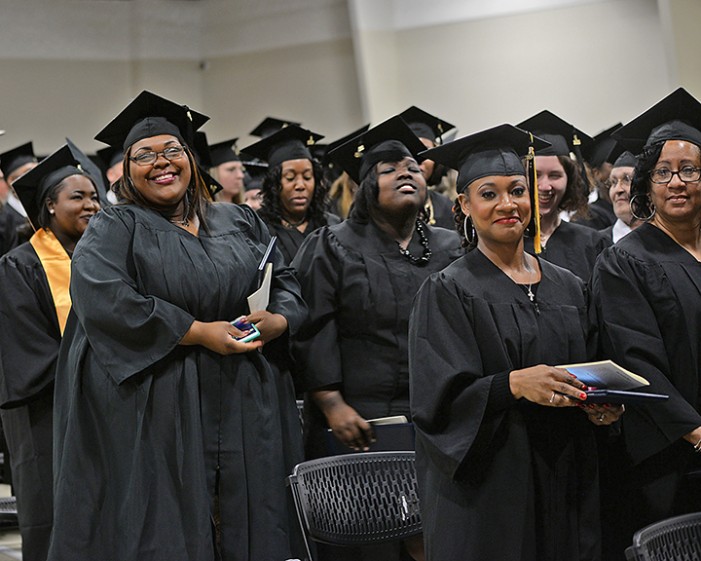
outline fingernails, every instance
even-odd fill
[[[582,400],[586,400],[587,396],[587,394],[585,393],[580,393],[579,399],[580,398]]]

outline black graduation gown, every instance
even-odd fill
[[[602,230],[614,224],[617,218],[615,214],[611,203],[599,198],[588,206],[589,213],[589,218],[582,218],[576,215],[572,218],[576,223],[598,230]]]
[[[587,360],[591,335],[588,327],[585,290],[580,280],[567,271],[541,260],[542,279],[537,290],[537,310],[520,288],[477,249],[426,281],[416,298],[410,324],[409,347],[411,382],[411,409],[417,433],[417,467],[427,559],[432,561],[479,560],[520,561],[591,561],[599,558],[598,488],[596,450],[591,423],[579,408],[549,408],[514,399],[508,388],[508,372],[542,363],[553,365]]]
[[[2,347],[2,366],[0,372],[0,414],[7,442],[13,477],[13,485],[18,504],[18,516],[22,540],[23,559],[30,561],[46,560],[52,523],[52,411],[54,375],[61,337],[58,321],[49,285],[41,262],[33,247],[25,242],[0,259],[0,343]]]
[[[546,260],[570,271],[587,283],[598,254],[604,249],[612,244],[605,236],[596,230],[579,224],[568,222],[563,220],[549,238],[545,247],[539,255]],[[525,250],[534,255],[533,238],[528,237],[524,239]]]
[[[202,347],[178,345],[195,318],[202,321],[231,320],[247,312],[246,296],[256,288],[257,266],[271,236],[253,211],[245,206],[214,204],[208,210],[209,232],[200,227],[199,238],[177,227],[150,210],[130,205],[114,205],[96,215],[74,252],[71,291],[73,304],[58,362],[55,395],[55,523],[49,559],[53,561],[211,561],[215,558],[211,524],[217,486],[223,560],[280,560],[300,554],[291,551],[285,480],[289,468],[283,453],[281,411],[296,412],[293,402],[282,404],[275,372],[260,352],[221,356]],[[286,316],[292,333],[303,320],[306,311],[296,279],[277,254],[269,310]]]
[[[701,424],[701,263],[656,226],[645,223],[604,251],[597,262],[591,281],[592,301],[599,319],[602,356],[644,377],[650,382],[649,391],[668,394],[671,398],[666,402],[628,407],[622,419],[622,429],[628,464],[618,480],[625,494],[615,499],[628,503],[631,520],[627,535],[649,523],[691,510],[698,511],[701,498],[701,479],[687,480],[684,474],[696,464],[696,469],[701,469],[699,457],[682,437]]]
[[[12,249],[17,246],[17,230],[14,220],[10,214],[9,215],[8,207],[5,206],[0,209],[0,256],[4,255]]]
[[[322,228],[310,236],[293,262],[310,312],[309,319],[293,341],[293,351],[304,378],[306,390],[334,387],[340,389],[346,402],[367,419],[393,415],[409,415],[408,357],[407,352],[408,321],[412,301],[421,284],[431,273],[442,269],[463,253],[457,234],[440,228],[424,227],[433,256],[425,267],[413,265],[398,251],[397,243],[378,228],[373,222],[362,224],[350,219],[338,225]],[[326,455],[323,438],[327,425],[322,413],[312,405],[307,425],[307,453],[310,458]],[[423,253],[416,232],[408,248],[417,257]]]
[[[440,193],[430,190],[429,191],[429,195],[433,211],[432,216],[433,221],[429,220],[431,225],[448,229],[452,231],[455,230],[455,226],[453,210],[453,204],[448,197]]]
[[[304,232],[300,232],[297,228],[289,228],[277,223],[267,223],[270,233],[278,237],[277,245],[282,253],[286,264],[290,264],[299,250],[301,246],[310,234],[317,230],[321,225],[311,220]],[[332,225],[340,223],[341,219],[334,214],[326,212],[325,216],[328,225]]]

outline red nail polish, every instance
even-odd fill
[[[586,400],[587,394],[585,393],[581,393],[580,395],[580,399],[582,400]]]

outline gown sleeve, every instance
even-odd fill
[[[135,227],[134,220],[128,212],[120,212],[108,207],[92,218],[90,226],[77,246],[72,262],[71,293],[73,308],[98,361],[116,383],[120,384],[162,359],[175,349],[192,324],[195,318],[184,310],[162,299],[139,292],[132,252],[132,243]]]
[[[601,351],[604,358],[609,358],[650,381],[646,391],[670,395],[667,401],[630,408],[624,419],[624,432],[633,461],[640,461],[659,452],[701,424],[701,416],[683,396],[673,382],[668,352],[658,318],[643,287],[652,292],[654,298],[661,300],[675,292],[666,279],[649,264],[641,263],[619,251],[614,246],[603,253],[597,263],[591,282],[592,299],[598,316]],[[679,318],[666,318],[666,321],[679,322]]]
[[[437,465],[451,478],[459,478],[462,467],[471,459],[473,464],[482,463],[480,458],[488,451],[508,409],[516,402],[509,388],[509,367],[487,376],[483,370],[480,338],[475,331],[474,310],[452,282],[442,278],[443,272],[431,277],[424,283],[415,300],[410,320],[409,337],[409,356],[411,411],[417,431],[431,451]],[[485,338],[496,335],[485,333]]]
[[[293,353],[302,377],[305,391],[309,391],[341,384],[343,380],[336,313],[336,292],[339,281],[340,262],[338,256],[340,246],[328,227],[322,227],[307,238],[292,263],[300,283],[303,296],[309,308],[309,317],[293,341]]]
[[[4,375],[0,376],[0,408],[11,408],[23,405],[41,393],[53,383],[60,340],[59,328],[47,282],[41,267],[27,267],[9,255],[0,261],[0,339],[3,350],[3,365]]]

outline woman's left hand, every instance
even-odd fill
[[[625,410],[624,405],[600,405],[590,404],[581,406],[584,411],[588,416],[589,420],[594,424],[598,426],[608,426],[619,420]]]
[[[284,334],[288,327],[288,323],[286,319],[283,315],[270,312],[266,310],[252,313],[246,317],[246,321],[255,324],[261,335],[259,339],[264,343],[271,341]]]

